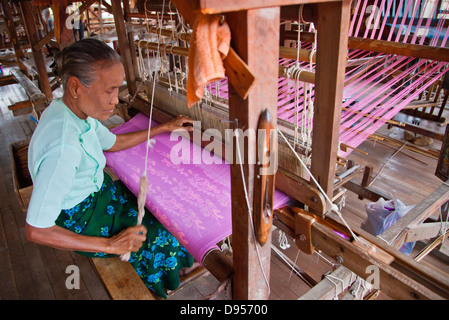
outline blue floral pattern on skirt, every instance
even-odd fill
[[[120,180],[114,181],[106,174],[100,191],[93,193],[80,203],[72,208],[66,210],[62,210],[56,222],[57,225],[79,234],[102,237],[110,237],[129,227],[137,224],[137,199]],[[138,252],[132,253],[129,261],[146,286],[166,299],[166,289],[173,290],[179,286],[180,282],[178,273],[180,269],[193,266],[193,258],[187,251],[147,209],[142,223],[147,229],[147,238]],[[92,257],[114,257],[112,255],[101,252],[93,253],[77,252],[84,255]]]

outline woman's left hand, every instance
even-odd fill
[[[183,129],[189,131],[193,131],[193,119],[187,116],[179,115],[177,117],[163,124],[166,126],[166,127],[168,131],[173,131],[179,129]]]

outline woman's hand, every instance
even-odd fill
[[[25,232],[27,240],[40,244],[63,250],[91,252],[102,252],[120,255],[129,252],[135,252],[139,250],[146,238],[147,229],[142,225],[135,226],[125,229],[118,234],[110,238],[99,237],[82,235],[55,225],[47,228],[39,228],[26,224]]]
[[[124,150],[135,146],[147,140],[148,134],[148,130],[141,130],[139,131],[126,133],[117,135],[115,144],[109,149],[104,151],[113,152]],[[193,131],[193,119],[187,116],[180,115],[171,120],[151,128],[151,134],[150,138],[152,138],[163,132],[170,132],[178,129],[182,129],[186,130],[190,132]]]
[[[110,238],[109,239],[110,248],[108,248],[107,253],[115,254],[120,255],[129,252],[137,252],[140,248],[145,240],[147,231],[146,227],[142,225],[136,225],[138,226],[129,227],[125,229],[118,234]]]
[[[179,129],[183,129],[189,131],[193,131],[193,119],[187,116],[179,115],[177,117],[163,124],[163,126],[165,126],[168,131],[173,131]]]

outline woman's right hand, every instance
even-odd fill
[[[129,252],[137,252],[140,248],[145,240],[147,231],[146,227],[142,225],[137,225],[135,226],[126,228],[118,234],[110,238],[109,239],[110,249],[108,253],[120,255]]]

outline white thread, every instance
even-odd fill
[[[341,283],[341,289],[342,289],[340,293],[344,291],[344,281],[341,279],[337,277],[330,275],[326,275],[325,277],[332,283],[334,284],[335,288],[335,293],[334,300],[339,300],[338,297],[339,292],[338,291],[338,284]],[[332,281],[332,279],[334,279],[338,281],[339,283]]]
[[[146,151],[144,166],[144,170],[140,181],[138,199],[139,208],[138,219],[137,224],[140,225],[142,221],[144,213],[144,198],[146,198],[146,194],[148,186],[148,182],[146,178],[147,176],[147,171],[148,155],[150,147],[155,143],[155,139],[150,139],[150,135],[151,127],[153,106],[155,85],[155,79],[153,79],[153,87],[151,101],[150,109],[149,124],[147,136]],[[129,261],[131,253],[128,252],[121,255],[120,258],[123,261]],[[164,0],[163,4],[162,13],[165,5],[165,0]],[[134,96],[134,98],[137,94],[137,89]],[[159,47],[159,41],[158,43],[158,49]]]
[[[317,256],[317,262],[318,262],[320,258],[327,263],[334,269],[340,265],[338,264],[336,264],[332,262],[332,261],[328,259],[324,256],[318,251],[315,250],[314,252]]]
[[[149,144],[151,128],[152,116],[154,101],[155,89],[156,77],[153,78],[153,83],[151,99],[150,110],[149,121],[149,125],[147,137],[147,142],[145,160],[144,171],[143,176],[146,176],[147,170],[148,155],[149,151],[150,143]],[[162,26],[160,26],[158,44],[158,48],[157,52],[159,57],[160,42],[162,29]],[[162,21],[164,12],[165,0],[164,0],[162,6]],[[156,71],[155,74],[156,76]]]
[[[239,160],[242,180],[245,197],[246,202],[250,218],[251,227],[253,235],[253,238],[256,239],[254,227],[253,222],[253,217],[248,195],[243,168],[243,163],[239,146],[239,130],[237,129],[235,130],[234,130],[237,143],[236,144],[237,153]],[[257,255],[260,267],[265,281],[268,289],[268,296],[270,295],[270,291],[271,291],[270,287],[269,282],[265,274],[265,273],[260,256],[259,251],[257,244],[257,241],[254,241]]]
[[[280,248],[284,250],[290,248],[290,243],[289,245],[288,239],[285,233],[281,230],[279,230],[279,236],[278,240]]]
[[[446,220],[445,222],[442,215],[443,213],[441,208],[440,210],[440,215],[441,225],[439,233],[440,236],[444,236],[442,238],[441,244],[442,246],[444,242],[446,237],[444,235],[447,233],[448,229],[448,222],[449,214],[446,209]],[[449,204],[446,204],[446,206],[449,206]]]
[[[277,130],[281,135],[296,157],[300,162],[303,167],[307,172],[325,198],[331,206],[331,210],[335,212],[350,232],[353,237],[357,242],[358,238],[349,226],[345,220],[342,216],[339,210],[338,206],[335,205],[323,189],[307,167],[304,163],[300,158],[297,153],[290,144],[286,138],[281,131],[280,131],[278,127]]]

